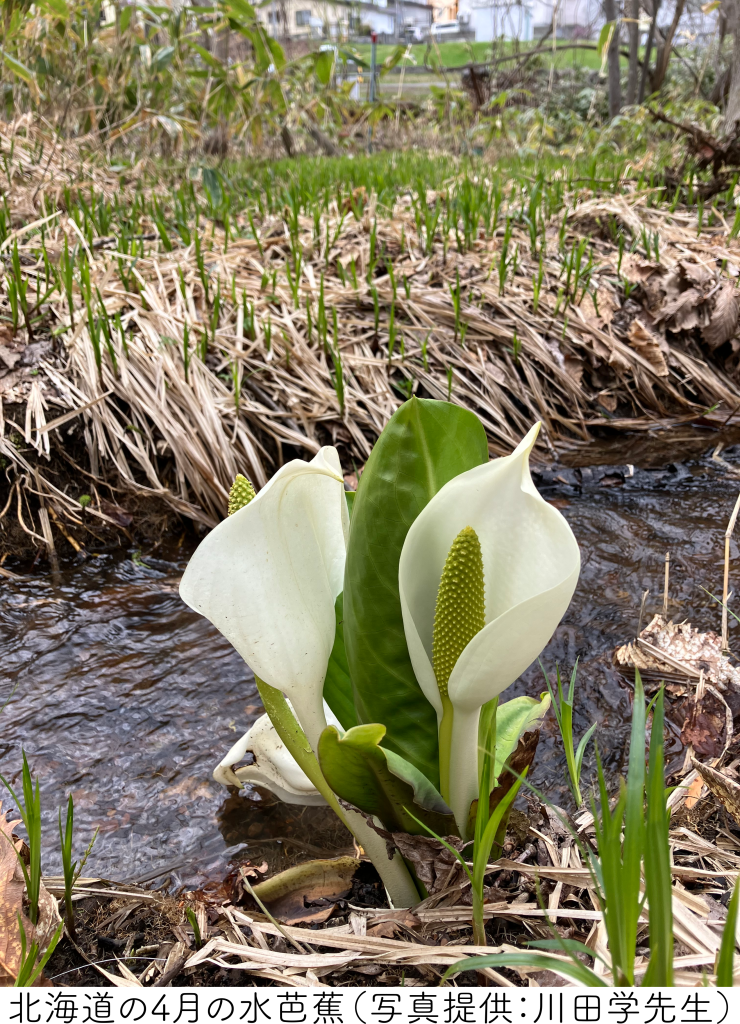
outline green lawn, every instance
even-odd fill
[[[433,47],[430,53],[438,52],[445,67],[460,67],[472,61],[483,62],[491,58],[491,43],[483,42],[447,41]],[[581,66],[597,69],[602,65],[596,49],[565,49],[556,54],[556,67]],[[341,49],[347,52],[356,51],[364,61],[369,63],[371,47],[369,43],[356,45],[350,43]],[[393,44],[377,44],[377,59],[380,64],[393,54],[396,48]],[[416,44],[411,47],[411,54],[418,65],[423,64],[427,50],[427,44]],[[552,52],[551,45],[549,41],[541,58],[549,62]],[[514,52],[514,43],[509,41],[503,43],[504,52]],[[523,52],[534,47],[536,43],[520,44],[519,48]],[[502,43],[497,43],[497,55],[501,54]],[[560,41],[559,48],[566,45],[565,41]]]

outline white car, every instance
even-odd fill
[[[433,39],[440,40],[449,37],[459,35],[461,30],[460,24],[458,20],[450,20],[452,21],[436,22],[431,25],[430,32]]]

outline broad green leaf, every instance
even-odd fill
[[[120,14],[119,29],[121,33],[125,32],[131,23],[132,17],[136,9],[135,5],[124,6]]]
[[[353,61],[360,69],[370,68],[370,61],[362,57],[356,49],[347,47],[343,48],[339,48],[338,52],[343,61]]]
[[[256,13],[254,7],[245,0],[225,0],[223,5],[228,15],[236,21],[242,23],[247,22],[254,23],[256,20]]]
[[[388,768],[394,776],[412,787],[414,794],[414,803],[424,811],[430,811],[451,818],[451,811],[439,792],[422,773],[407,761],[392,751],[384,751]],[[454,832],[455,828],[452,819],[447,827]]]
[[[600,32],[597,47],[598,52],[601,58],[600,76],[604,77],[608,57],[608,53],[615,30],[616,22],[611,21],[605,23]]]
[[[212,210],[219,210],[223,202],[223,192],[221,184],[220,176],[215,169],[207,167],[203,167],[202,172],[202,178],[203,186],[211,206]]]
[[[540,700],[526,696],[518,697],[499,705],[496,717],[496,749],[494,775],[494,781],[497,780],[505,762],[515,749],[521,736],[525,733],[538,728],[550,708],[551,700],[549,694],[544,694]]]
[[[352,728],[358,724],[354,703],[351,680],[347,663],[343,631],[343,595],[339,594],[335,603],[336,623],[336,630],[334,643],[330,657],[324,684],[323,697],[345,730]]]
[[[267,36],[265,40],[275,66],[279,71],[285,64],[285,55],[282,47],[277,40],[271,36]]]
[[[285,97],[278,81],[274,78],[270,78],[266,83],[264,87],[263,94],[269,100],[272,105],[273,109],[280,113],[287,113]]]
[[[63,20],[67,19],[69,14],[66,0],[41,0],[43,1],[37,5],[43,10],[47,10],[55,16]]]
[[[359,722],[383,722],[388,730],[383,744],[422,771],[435,786],[439,781],[436,713],[421,692],[409,658],[403,626],[398,585],[398,564],[406,534],[419,513],[442,486],[457,475],[488,461],[486,433],[476,415],[450,403],[412,398],[395,413],[378,439],[361,476],[354,503],[345,573],[344,598],[344,638]]]
[[[160,71],[167,67],[172,61],[175,51],[173,45],[159,48],[152,58],[151,67],[153,71]]]
[[[379,71],[380,75],[383,76],[397,66],[397,65],[404,56],[406,49],[406,45],[400,45],[395,48],[392,54],[387,57],[380,66]]]
[[[204,62],[213,69],[223,73],[224,69],[223,64],[207,50],[198,44],[191,42],[190,45],[199,55]]]
[[[322,85],[327,85],[330,80],[334,64],[335,55],[333,50],[328,50],[317,53],[316,57],[314,70],[319,81]]]
[[[30,84],[35,84],[35,77],[33,71],[17,60],[6,52],[3,52],[3,58],[6,65],[11,72],[24,81]]]
[[[334,726],[327,727],[320,737],[318,751],[320,766],[327,781],[337,795],[367,813],[375,816],[391,831],[401,831],[413,834],[424,834],[424,830],[414,819],[413,815],[441,835],[448,835],[455,832],[454,818],[439,794],[420,772],[402,758],[383,749],[380,745],[387,731],[382,724],[367,724],[354,727],[341,736]]]

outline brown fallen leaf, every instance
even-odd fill
[[[726,713],[725,705],[719,697],[709,689],[700,700],[690,700],[687,715],[681,730],[681,741],[686,746],[690,745],[699,756],[715,758],[720,756],[724,750],[727,742]]]
[[[709,268],[701,264],[690,262],[686,260],[679,261],[679,268],[681,275],[696,285],[705,285],[714,280],[714,272]]]
[[[411,910],[397,910],[383,916],[367,927],[367,935],[385,938],[395,938],[397,934],[407,931],[412,931],[420,926],[420,920]]]
[[[333,910],[335,901],[349,894],[353,876],[360,864],[358,859],[351,857],[341,857],[328,860],[313,860],[288,869],[254,886],[252,891],[267,907],[275,918],[285,924],[308,923],[321,923],[328,919]]]
[[[21,957],[21,947],[18,916],[22,911],[22,902],[24,890],[24,878],[17,854],[22,846],[22,840],[13,835],[13,824],[6,819],[9,812],[0,813],[0,986],[4,987],[12,986],[18,974]]]
[[[691,810],[698,802],[701,798],[701,794],[705,784],[701,776],[697,775],[693,782],[686,788],[685,803],[686,810]]]
[[[740,784],[715,769],[702,764],[692,757],[692,765],[714,795],[720,802],[735,821],[740,825]]]
[[[640,634],[636,642],[626,644],[615,650],[612,663],[630,677],[634,679],[634,669],[638,668],[644,678],[658,681],[689,678],[697,682],[703,670],[706,681],[722,691],[740,692],[740,669],[723,656],[720,636],[712,631],[702,632],[693,628],[689,622],[678,623],[666,622],[661,615],[656,615]]]
[[[100,505],[100,509],[108,518],[113,520],[118,525],[124,528],[131,526],[133,519],[133,515],[119,505],[110,502],[101,498]]]
[[[660,311],[658,319],[666,321],[669,330],[676,332],[683,330],[690,330],[701,323],[697,307],[704,302],[704,295],[699,289],[691,287],[682,292],[673,299],[665,303]]]
[[[634,319],[627,332],[628,341],[631,347],[649,363],[658,376],[664,377],[669,375],[669,371],[661,349],[660,339],[647,328],[639,319]]]
[[[738,323],[738,310],[737,293],[733,282],[726,281],[716,295],[714,306],[709,323],[702,330],[702,338],[710,349],[715,349],[733,337]]]

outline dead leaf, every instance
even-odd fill
[[[602,285],[597,288],[595,299],[590,292],[586,292],[580,304],[581,311],[586,318],[593,320],[603,325],[610,323],[619,305],[615,295],[611,288]]]
[[[635,319],[630,326],[627,333],[630,346],[649,363],[657,375],[663,377],[668,376],[669,371],[662,352],[659,338],[650,331],[639,319]]]
[[[705,784],[701,776],[697,775],[691,784],[687,787],[685,797],[685,806],[687,810],[691,810],[699,800]]]
[[[452,885],[462,873],[462,868],[453,853],[440,842],[432,837],[399,833],[391,833],[374,825],[372,821],[367,821],[391,846],[396,848],[406,860],[412,864],[417,875],[430,896]],[[460,837],[446,836],[444,841],[459,852],[466,844]]]
[[[275,918],[286,924],[295,924],[300,922],[321,923],[329,918],[336,900],[349,894],[353,876],[360,864],[358,859],[350,857],[342,857],[329,860],[313,860],[288,869],[253,887],[253,892],[266,905]]]
[[[17,854],[22,846],[22,840],[13,835],[13,823],[7,821],[8,812],[0,814],[0,986],[12,985],[19,972],[21,956],[21,947],[18,916],[22,911],[22,902],[24,890],[24,878]]]
[[[0,345],[0,358],[7,368],[10,370],[14,369],[21,357],[22,352],[17,352],[10,349],[3,345]]]
[[[373,924],[368,926],[366,935],[385,938],[394,938],[399,933],[421,927],[421,921],[411,910],[396,910],[380,918],[376,918]]]
[[[700,264],[684,260],[679,262],[680,271],[683,276],[694,284],[699,285],[706,285],[714,280],[714,271]]]
[[[616,410],[618,402],[616,396],[609,394],[598,395],[598,402],[604,409],[610,413],[614,413]]]
[[[706,681],[721,691],[730,690],[740,693],[740,669],[723,656],[720,636],[712,631],[702,632],[695,629],[687,622],[680,623],[666,622],[661,615],[656,615],[640,634],[637,642],[625,644],[617,649],[613,657],[613,664],[634,678],[634,669],[638,668],[645,679],[661,680],[690,678],[697,681],[703,670]]]
[[[699,325],[700,317],[697,308],[704,300],[704,294],[697,289],[692,287],[682,292],[673,299],[664,304],[658,315],[658,320],[665,320],[669,330],[676,332],[680,330],[689,330]]]
[[[626,253],[622,259],[621,270],[621,276],[634,284],[646,282],[653,274],[662,274],[664,270],[662,266],[642,259],[634,254]]]
[[[714,307],[709,324],[702,329],[702,338],[712,351],[731,338],[735,332],[738,320],[738,306],[736,289],[732,281],[726,281],[722,286],[716,296]]]
[[[120,506],[101,498],[100,504],[100,509],[107,517],[111,519],[118,525],[124,528],[129,527],[133,521],[133,515]]]
[[[699,701],[691,700],[688,707],[688,713],[681,731],[681,740],[685,746],[691,745],[696,753],[703,757],[715,758],[721,756],[726,744],[726,713],[724,703],[709,690]]]
[[[581,386],[584,370],[583,360],[575,356],[568,355],[564,357],[564,363],[566,372],[577,385]]]
[[[711,791],[737,823],[740,824],[740,784],[718,771],[692,758],[692,765]]]
[[[624,474],[620,472],[615,472],[606,474],[599,479],[599,486],[606,487],[624,486],[625,479]]]

